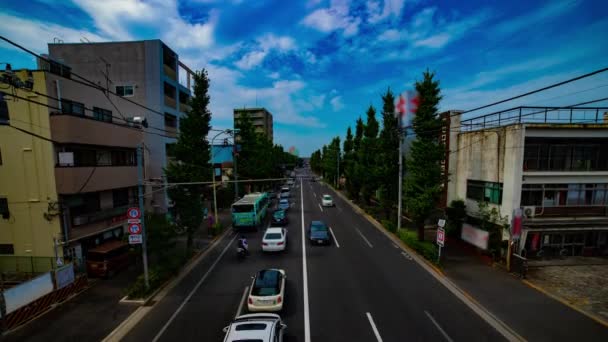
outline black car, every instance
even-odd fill
[[[312,221],[309,226],[309,239],[312,244],[320,244],[327,245],[331,244],[331,233],[327,225],[321,221]]]
[[[285,211],[286,210],[277,210],[273,213],[272,218],[272,222],[273,224],[284,225],[288,223],[288,216]]]

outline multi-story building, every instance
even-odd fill
[[[122,103],[135,102],[149,109],[142,112],[149,125],[148,131],[155,133],[144,135],[146,167],[145,176],[147,181],[162,183],[168,158],[167,145],[175,143],[180,119],[189,109],[188,105],[193,85],[193,72],[179,60],[178,55],[160,40],[145,40],[143,41],[95,43],[64,43],[48,45],[50,58],[69,66],[73,72],[123,97]],[[166,191],[152,191],[153,195],[146,198],[146,208],[165,213],[168,206]],[[128,111],[125,115],[130,116]]]
[[[448,167],[450,180],[447,191],[447,200],[465,199],[468,214],[473,217],[477,216],[480,201],[485,201],[510,223],[516,209],[520,209],[523,214],[523,228],[515,250],[530,257],[553,255],[608,255],[608,112],[608,108],[540,108],[520,107],[461,121],[458,113],[452,116],[450,125]]]
[[[8,203],[8,215],[0,223],[0,243],[14,255],[61,256],[82,260],[86,255],[87,250],[108,240],[121,238],[125,232],[127,220],[126,214],[127,208],[137,204],[137,177],[136,150],[144,139],[143,130],[134,118],[144,116],[146,110],[134,104],[120,102],[120,98],[71,79],[70,70],[57,64],[41,63],[42,68],[50,71],[24,71],[4,73],[4,89],[11,89],[3,94],[7,110],[6,127],[1,127],[0,146],[3,153],[3,164],[0,168],[0,197],[4,197]]]
[[[272,115],[269,111],[264,108],[242,108],[240,109],[234,109],[234,126],[236,127],[238,122],[242,116],[246,115],[250,118],[252,123],[255,128],[256,132],[264,134],[268,137],[271,142],[273,141],[273,119]],[[237,135],[237,141],[238,139],[238,133]]]

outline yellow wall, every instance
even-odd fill
[[[55,182],[53,146],[52,142],[35,137],[4,125],[0,125],[0,148],[2,156],[2,165],[0,165],[0,196],[8,199],[10,215],[9,220],[0,218],[0,244],[13,244],[15,256],[38,256],[53,257],[55,252],[53,238],[61,239],[61,227]],[[11,97],[13,90],[17,96],[47,104],[47,98],[25,90],[10,87],[6,84],[0,82],[1,90],[6,93],[5,97],[9,110],[10,126],[17,127],[50,139],[49,109],[44,106]],[[33,72],[34,85],[33,90],[43,94],[47,94],[44,72]],[[14,72],[23,80],[29,79],[27,73],[23,71]],[[62,256],[61,248],[57,248],[59,256]],[[56,208],[49,211],[49,204]],[[45,213],[53,214],[46,219]]]

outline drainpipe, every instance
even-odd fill
[[[59,80],[55,80],[56,90],[58,101],[58,107],[60,112],[62,112],[62,109],[61,94]]]

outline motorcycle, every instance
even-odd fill
[[[237,253],[237,257],[240,259],[242,259],[246,257],[247,256],[247,252],[244,248],[240,247],[237,247],[236,251]]]

